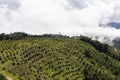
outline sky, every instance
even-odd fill
[[[17,32],[17,31],[29,33],[34,34],[42,34],[49,33],[56,34],[60,33],[65,35],[74,36],[84,35],[92,37],[99,37],[99,41],[103,41],[103,38],[106,38],[113,39],[117,37],[120,37],[120,0],[0,0],[0,33],[6,33]]]

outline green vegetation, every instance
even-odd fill
[[[6,80],[6,79],[4,75],[0,73],[0,80]]]
[[[4,40],[0,41],[0,72],[4,71],[12,74],[13,76],[13,80],[120,80],[120,51],[116,50],[115,50],[111,47],[105,44],[101,44],[100,42],[91,40],[86,41],[87,37],[82,37],[84,36],[78,37],[73,37],[71,38],[63,36],[58,36],[58,35],[53,37],[46,35],[48,36],[40,37],[35,37],[35,36],[23,38],[20,40]]]

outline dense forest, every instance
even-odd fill
[[[15,32],[17,33],[6,34],[2,33],[1,35],[0,33],[0,80],[5,80],[5,76],[3,74],[10,76],[14,80],[120,80],[120,51],[106,44],[103,44],[96,40],[91,40],[93,39],[83,36],[71,37],[58,34],[54,34],[35,35],[27,34],[23,32]]]
[[[69,36],[65,36],[60,34],[49,34],[37,35],[33,35],[22,32],[15,32],[13,33],[8,34],[2,33],[0,35],[0,40],[18,40],[26,38],[38,38],[49,37],[53,38],[62,37],[67,37]]]

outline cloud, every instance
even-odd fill
[[[0,33],[4,32],[7,33],[19,31],[22,31],[34,34],[54,33],[59,33],[70,35],[86,35],[91,37],[95,36],[94,37],[100,36],[99,40],[102,41],[106,37],[110,38],[110,40],[117,37],[120,37],[120,29],[117,29],[106,24],[108,24],[114,22],[119,24],[120,22],[120,0],[11,0],[0,0]]]
[[[82,9],[88,7],[87,2],[86,4],[86,0],[68,0],[68,2],[71,6],[71,7],[75,8],[79,8]]]
[[[18,0],[0,0],[0,7],[2,7],[6,6],[10,9],[17,9],[20,5]]]

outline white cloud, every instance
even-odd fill
[[[100,24],[106,24],[110,22],[115,22],[120,23],[120,0],[11,0],[0,0],[0,33],[4,32],[7,33],[19,31],[22,31],[35,34],[52,33],[58,33],[60,32],[64,34],[71,35],[78,35],[82,34],[92,36],[98,36],[114,38],[116,37],[120,37],[120,29],[110,28],[112,27],[107,26],[101,27]],[[14,10],[13,8],[14,6]]]

